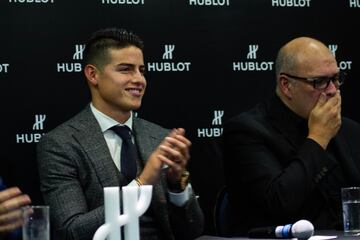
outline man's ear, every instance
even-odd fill
[[[294,88],[293,82],[289,80],[286,76],[282,75],[281,74],[278,78],[279,86],[280,90],[285,97],[289,99],[291,99],[293,94],[293,86]]]
[[[98,71],[97,67],[91,64],[87,64],[84,68],[84,73],[89,83],[90,84],[96,86],[98,84],[97,79],[98,79],[97,76],[99,71]]]

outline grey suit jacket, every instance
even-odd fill
[[[125,186],[127,182],[122,174],[117,169],[112,159],[99,125],[88,105],[84,110],[68,121],[62,124],[50,132],[43,136],[37,147],[37,155],[42,193],[46,204],[50,206],[52,226],[56,235],[61,239],[87,240],[92,238],[96,230],[104,223],[103,188],[110,186]],[[168,201],[167,187],[165,175],[162,174],[160,182],[153,186],[153,199],[150,207],[154,209],[155,220],[160,225],[159,229],[165,239],[193,239],[201,234],[203,227],[203,215],[194,194],[184,207],[176,207]],[[133,129],[139,154],[144,163],[153,151],[169,132],[164,128],[139,118],[134,118]]]

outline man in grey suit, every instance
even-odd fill
[[[133,115],[132,111],[139,108],[146,88],[146,81],[144,75],[143,44],[140,38],[134,34],[123,29],[109,28],[96,31],[86,45],[84,53],[85,64],[84,71],[91,93],[92,101],[86,108],[74,117],[56,128],[44,136],[38,146],[38,158],[41,187],[45,203],[50,205],[52,222],[56,236],[65,239],[83,240],[92,238],[96,230],[104,223],[103,188],[110,186],[143,185],[153,185],[153,197],[149,209],[140,219],[140,231],[141,239],[194,239],[202,233],[203,225],[203,215],[188,180],[188,173],[185,168],[189,159],[189,148],[191,144],[181,128],[170,131]],[[131,129],[132,140],[136,147],[138,159],[136,163],[137,172],[135,180],[126,176],[122,169],[121,148],[122,139],[113,131],[113,127],[124,125]]]

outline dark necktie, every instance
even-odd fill
[[[137,157],[137,153],[136,148],[132,141],[131,134],[131,130],[126,126],[115,126],[111,128],[122,140],[121,152],[120,157],[121,155],[121,170],[122,174],[124,174],[128,180],[128,181],[132,181],[136,177],[137,169],[136,165]]]

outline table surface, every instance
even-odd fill
[[[360,236],[344,236],[343,232],[342,231],[328,230],[318,230],[320,231],[315,231],[315,232],[314,236],[309,240],[316,240],[335,239],[345,239],[349,240],[351,239],[356,240],[360,240]],[[235,239],[242,240],[257,240],[254,238],[240,237],[228,238],[224,237],[208,236],[202,236],[196,239],[197,240],[224,240],[228,239],[237,240]]]

